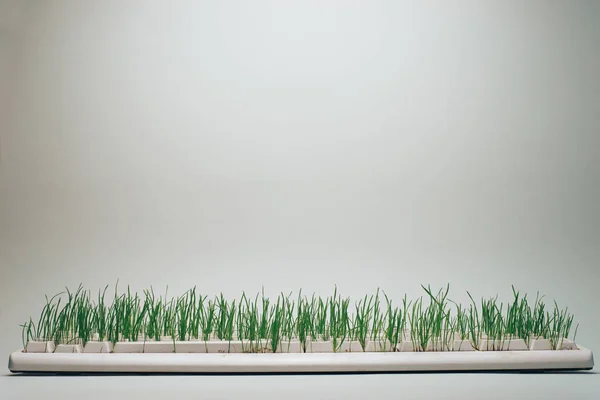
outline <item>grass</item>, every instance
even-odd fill
[[[313,337],[314,340],[319,340],[328,341],[330,338],[330,332],[328,324],[328,308],[329,298],[323,299],[319,297],[316,301],[316,307],[313,307],[315,326],[315,333]]]
[[[481,301],[481,330],[487,335],[488,341],[488,346],[487,350],[500,350],[503,346],[506,335],[505,322],[502,316],[502,311],[504,306],[502,303],[498,304],[497,297]]]
[[[560,308],[556,302],[547,308],[543,297],[538,293],[533,302],[513,287],[511,300],[506,303],[499,302],[498,296],[477,300],[467,291],[470,302],[466,307],[451,300],[449,285],[437,291],[428,286],[421,286],[426,295],[410,302],[405,295],[400,305],[396,305],[388,295],[378,289],[374,294],[363,296],[350,311],[350,298],[343,297],[335,286],[332,296],[322,297],[313,294],[310,298],[299,292],[297,298],[280,293],[272,303],[263,290],[252,298],[243,293],[239,300],[228,300],[222,293],[212,298],[200,294],[195,287],[176,297],[168,297],[168,287],[163,296],[157,296],[152,288],[143,291],[141,296],[127,288],[123,293],[119,292],[117,282],[111,304],[107,301],[108,285],[94,295],[80,284],[74,292],[68,289],[51,297],[47,297],[37,320],[31,317],[20,326],[23,345],[33,340],[52,341],[58,344],[79,343],[84,344],[91,340],[107,340],[114,343],[119,341],[158,340],[168,335],[172,341],[198,339],[205,341],[216,339],[227,341],[241,340],[245,351],[277,351],[286,343],[297,339],[305,352],[310,340],[332,340],[334,352],[341,351],[344,341],[357,340],[365,351],[369,340],[392,346],[384,351],[396,351],[398,344],[407,339],[411,340],[416,351],[450,350],[455,334],[462,340],[468,340],[476,350],[485,334],[493,350],[500,350],[505,340],[520,338],[529,344],[531,338],[547,338],[553,349],[561,349],[565,338],[576,338],[578,325],[574,325],[574,317],[568,308]],[[409,338],[403,336],[407,327],[410,331]]]
[[[283,315],[282,333],[282,337],[289,340],[293,339],[296,335],[295,328],[296,325],[295,314],[294,315],[296,305],[291,299],[292,293],[284,297],[283,292],[281,295],[282,301],[282,305],[284,316]]]
[[[205,307],[200,314],[199,323],[199,329],[202,333],[202,340],[206,341],[210,340],[213,333],[215,321],[216,312],[217,308],[217,304],[215,300],[209,300],[206,305],[206,309]]]
[[[428,328],[430,331],[427,336],[432,340],[433,350],[447,350],[451,348],[449,341],[452,337],[453,329],[451,322],[448,302],[449,284],[448,284],[445,291],[441,289],[434,295],[430,287],[421,286],[430,298],[430,304],[425,312],[426,316],[426,320],[429,324]],[[426,351],[428,343],[420,343],[420,344]],[[423,342],[424,336],[421,340]]]
[[[548,339],[553,350],[562,349],[564,338],[568,338],[573,322],[574,316],[568,312],[568,308],[562,309],[559,308],[556,302],[554,302],[554,309],[552,314],[547,313],[547,319],[549,323],[545,336]]]
[[[281,297],[279,297],[271,314],[271,320],[269,324],[269,341],[270,349],[273,353],[277,352],[281,339],[281,335],[282,325],[284,318],[284,310]]]
[[[356,307],[353,330],[354,334],[354,340],[358,340],[364,352],[366,349],[367,339],[369,332],[369,328],[373,315],[372,316],[374,298],[371,296],[365,295],[365,297],[358,302],[355,307]]]
[[[153,289],[148,290],[144,290],[145,298],[145,308],[147,317],[145,333],[145,337],[159,341],[162,332],[161,321],[162,320],[163,304],[162,298],[156,299]]]
[[[281,340],[281,346],[287,350],[285,351],[289,351],[291,344],[291,340],[297,339],[297,335],[295,330],[297,325],[296,320],[295,314],[295,310],[296,304],[291,300],[292,292],[286,296],[281,292],[282,309],[281,311],[283,315],[280,331]]]
[[[482,331],[481,328],[482,324],[479,316],[479,312],[477,308],[477,304],[471,294],[467,290],[467,294],[471,301],[468,312],[467,322],[468,326],[468,334],[470,342],[472,346],[475,350],[479,350],[479,344],[481,340],[481,335]]]
[[[259,316],[257,313],[258,321],[258,343],[260,347],[263,341],[269,337],[270,333],[270,323],[273,316],[274,311],[270,304],[270,300],[265,296],[263,288],[262,292],[261,303],[261,311]],[[258,294],[254,302],[258,304]]]
[[[337,294],[337,287],[336,287],[333,295],[329,300],[329,332],[332,339],[334,352],[340,351],[341,347],[348,335],[350,326],[349,325],[349,313],[348,311],[350,302],[350,298],[343,298]]]
[[[107,285],[102,292],[98,291],[98,300],[95,307],[90,301],[90,306],[92,309],[92,324],[91,328],[92,332],[97,334],[97,339],[102,341],[107,339],[108,329],[108,309],[105,300],[106,292],[109,286]]]
[[[453,321],[454,332],[457,333],[461,341],[465,341],[469,340],[469,318],[468,311],[463,308],[462,304],[454,303],[456,312]]]
[[[242,340],[249,340],[250,344],[248,349],[244,348],[244,342],[242,342],[243,351],[251,351],[258,339],[258,315],[256,301],[253,301],[247,297],[245,293],[243,293],[239,303],[237,321],[238,337]]]
[[[424,307],[422,297],[413,302],[412,309],[409,317],[410,329],[410,336],[415,351],[421,352],[426,351],[429,343],[432,338],[432,325],[433,319],[430,307]]]
[[[306,352],[308,343],[314,331],[314,320],[312,316],[311,304],[306,297],[302,297],[302,293],[300,289],[297,301],[296,314],[296,320],[295,324],[296,328],[296,334],[300,343],[301,348],[303,352]]]
[[[182,296],[177,299],[175,308],[177,332],[177,339],[183,341],[190,339],[190,332],[192,329],[191,323],[196,303],[196,287],[186,292]]]
[[[401,342],[406,323],[406,314],[403,309],[393,306],[392,301],[384,292],[384,296],[386,301],[385,326],[383,330],[385,340],[390,343],[392,351],[397,351],[397,344]],[[406,297],[404,299],[406,302]]]
[[[374,297],[373,302],[373,315],[371,319],[371,324],[370,339],[374,341],[380,339],[380,335],[382,330],[383,324],[383,316],[381,312],[381,308],[379,294],[380,290],[378,288]]]

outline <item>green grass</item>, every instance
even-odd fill
[[[391,299],[384,293],[386,304],[386,310],[384,318],[385,322],[385,325],[383,329],[384,337],[391,345],[391,351],[397,351],[396,345],[402,340],[402,336],[406,323],[406,314],[403,309],[393,306]]]
[[[448,296],[449,292],[449,283],[445,290],[441,289],[434,295],[430,287],[421,286],[429,297],[430,303],[425,312],[425,319],[430,325],[424,329],[430,329],[427,335],[423,335],[420,345],[424,351],[427,347],[427,343],[423,342],[426,336],[433,341],[434,346],[434,350],[450,349],[451,345],[450,341],[454,330],[450,316]],[[441,348],[438,348],[438,343],[440,343]]]
[[[462,304],[455,303],[455,316],[452,323],[453,327],[453,332],[457,333],[461,341],[465,341],[469,340],[469,315],[467,310],[463,308]]]
[[[206,306],[200,314],[199,323],[199,328],[202,333],[202,340],[206,341],[210,340],[214,330],[216,312],[217,308],[217,304],[215,300],[209,300],[206,304]]]
[[[281,339],[281,333],[285,310],[284,310],[281,297],[278,297],[277,301],[271,314],[269,325],[269,341],[270,349],[273,353],[277,352]]]
[[[369,327],[373,318],[373,296],[364,295],[366,296],[358,302],[355,307],[356,309],[354,319],[353,335],[355,340],[359,342],[364,352],[366,350],[367,340],[369,332]]]
[[[262,344],[262,341],[268,338],[270,334],[270,325],[273,315],[274,310],[270,303],[270,300],[264,295],[264,288],[262,292],[261,303],[261,311],[258,317],[258,340],[259,344]],[[255,303],[258,303],[258,295],[257,295]]]
[[[313,337],[314,341],[319,339],[327,342],[330,338],[330,332],[328,324],[328,308],[329,298],[323,299],[319,297],[316,301],[316,307],[314,307],[315,333],[317,334]]]
[[[177,299],[175,308],[177,333],[177,339],[183,341],[190,339],[190,332],[192,329],[190,323],[194,314],[194,310],[196,305],[196,287],[186,292]]]
[[[248,340],[250,343],[248,350],[243,346],[243,351],[252,351],[258,339],[258,315],[256,301],[254,302],[243,293],[239,303],[237,318],[237,329],[239,340]]]
[[[144,306],[147,318],[144,332],[146,338],[147,338],[159,341],[162,333],[162,328],[161,324],[163,308],[163,301],[161,297],[157,299],[152,288],[149,290],[144,290],[145,297]]]
[[[505,332],[505,322],[502,316],[502,311],[504,306],[501,302],[499,305],[496,298],[490,298],[488,299],[482,299],[481,304],[481,328],[488,338],[488,346],[491,346],[486,350],[499,350],[496,346],[498,343],[501,348],[506,337]]]
[[[479,312],[476,301],[474,299],[471,294],[467,291],[468,296],[471,301],[468,312],[467,322],[468,326],[468,333],[469,339],[471,344],[475,350],[479,350],[479,345],[482,335],[482,330],[481,328],[482,324],[480,319]]]
[[[561,349],[563,344],[563,340],[569,336],[573,322],[574,316],[568,312],[568,308],[562,309],[559,308],[556,302],[554,302],[554,309],[552,314],[548,313],[546,318],[549,322],[546,332],[546,337],[549,341],[553,350]]]
[[[296,312],[296,335],[300,343],[302,351],[306,353],[307,347],[307,343],[310,339],[314,331],[313,325],[314,321],[312,314],[311,305],[306,297],[302,297],[302,293],[300,289],[297,301]]]
[[[412,309],[409,317],[410,331],[410,335],[415,351],[421,352],[426,351],[429,343],[432,338],[432,334],[433,314],[430,307],[424,306],[422,297],[412,303]]]
[[[468,340],[477,350],[484,334],[490,340],[491,346],[500,347],[505,340],[520,338],[529,344],[531,338],[547,338],[553,349],[561,349],[563,340],[573,333],[572,340],[576,338],[578,327],[569,308],[560,308],[555,301],[549,309],[540,293],[531,304],[527,296],[512,287],[512,299],[504,304],[496,296],[477,300],[467,291],[470,302],[466,307],[451,300],[449,285],[436,291],[429,286],[421,286],[427,296],[409,301],[405,295],[400,305],[395,305],[387,293],[378,290],[373,294],[363,296],[350,311],[351,299],[341,295],[336,286],[331,296],[321,297],[314,294],[309,298],[299,291],[297,298],[280,293],[273,303],[263,290],[252,298],[243,293],[239,300],[229,300],[222,293],[212,298],[200,294],[195,287],[176,297],[168,297],[168,287],[163,296],[156,296],[153,288],[143,291],[141,296],[128,289],[120,294],[117,282],[111,304],[107,301],[108,285],[94,295],[80,284],[74,292],[68,289],[51,297],[47,296],[37,319],[30,317],[20,326],[23,345],[33,340],[53,341],[57,344],[66,343],[85,343],[90,340],[107,340],[114,343],[124,340],[158,340],[165,335],[174,340],[200,339],[206,341],[216,338],[227,341],[242,340],[245,346],[244,351],[264,351],[268,341],[270,351],[277,351],[281,343],[297,339],[305,352],[309,340],[332,340],[334,351],[339,351],[346,340],[357,340],[365,351],[369,339],[392,344],[388,351],[395,351],[398,344],[405,340],[404,333],[407,328],[416,351],[439,350],[450,350],[455,332],[461,340]]]
[[[348,335],[350,328],[349,310],[350,298],[343,298],[337,294],[337,287],[336,287],[333,295],[329,300],[329,332],[332,339],[334,352],[338,352]]]
[[[92,319],[91,330],[90,334],[96,333],[100,341],[106,340],[108,335],[108,309],[105,300],[106,292],[109,286],[107,285],[102,292],[99,289],[98,293],[97,302],[95,306],[90,301],[90,306],[92,310]]]
[[[296,338],[296,334],[295,329],[296,325],[295,310],[296,304],[291,300],[292,292],[286,296],[282,293],[281,293],[283,313],[283,321],[281,331],[283,338],[290,340]]]

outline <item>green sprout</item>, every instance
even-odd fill
[[[342,296],[334,286],[333,296],[321,297],[314,294],[308,299],[300,290],[296,299],[290,294],[280,293],[275,302],[270,301],[263,289],[253,298],[243,293],[239,301],[229,301],[222,293],[212,298],[198,294],[196,286],[179,296],[168,297],[168,286],[163,296],[156,296],[152,287],[140,296],[128,288],[120,294],[117,281],[111,305],[107,301],[107,286],[94,297],[80,285],[73,292],[69,288],[51,297],[45,295],[45,302],[37,319],[30,318],[20,325],[22,342],[25,349],[31,340],[50,341],[56,344],[85,344],[91,340],[109,341],[113,343],[169,337],[173,342],[200,339],[206,341],[217,339],[230,342],[240,339],[243,352],[278,351],[285,344],[297,339],[302,351],[306,352],[310,340],[332,341],[334,352],[340,351],[347,340],[357,340],[365,352],[369,340],[383,343],[383,351],[397,351],[397,345],[407,338],[405,333],[408,327],[410,339],[416,351],[440,351],[451,350],[455,334],[462,341],[469,341],[475,350],[479,350],[480,343],[487,343],[487,350],[504,350],[506,341],[522,338],[529,347],[531,338],[546,338],[553,349],[560,350],[573,331],[573,342],[576,338],[579,325],[573,330],[574,318],[568,308],[560,308],[555,301],[553,308],[547,308],[543,297],[538,292],[534,302],[530,303],[527,296],[512,287],[512,299],[506,303],[499,302],[498,297],[484,298],[479,302],[467,291],[470,301],[467,307],[450,300],[450,285],[435,292],[428,286],[422,286],[427,296],[410,302],[405,294],[401,306],[396,306],[391,298],[383,291],[384,305],[380,301],[380,290],[359,300],[350,311],[350,299]]]

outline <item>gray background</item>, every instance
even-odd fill
[[[177,294],[195,284],[206,294],[221,292],[231,297],[265,288],[269,295],[291,290],[329,294],[336,283],[344,295],[356,297],[380,287],[394,297],[420,295],[419,284],[451,285],[453,299],[466,301],[465,291],[509,299],[511,283],[533,295],[538,289],[572,310],[581,324],[577,341],[599,352],[600,166],[600,1],[251,1],[0,1],[0,354],[4,359],[21,345],[19,324],[40,311],[44,295],[81,283],[94,290],[119,280],[137,290],[153,285]],[[436,394],[454,398],[470,394],[494,399],[528,393],[559,397],[578,392],[580,398],[596,398],[600,390],[598,375],[462,375],[422,375],[227,377],[0,378],[0,389],[14,397],[41,395],[61,399],[77,392],[95,398],[133,394],[164,398],[165,393],[211,398],[305,396],[315,398],[418,397]]]

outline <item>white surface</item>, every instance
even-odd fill
[[[59,344],[56,348],[54,352],[57,353],[82,353],[83,349],[81,345],[71,345]]]
[[[393,353],[389,352],[360,353],[315,353],[309,354],[297,353],[255,354],[75,354],[61,353],[48,354],[13,352],[10,357],[9,368],[12,372],[59,372],[150,373],[227,373],[322,372],[449,371],[498,370],[590,369],[594,366],[593,355],[587,348],[571,351],[558,351],[436,352]]]
[[[43,296],[83,282],[92,289],[120,280],[137,290],[151,286],[178,294],[194,283],[207,295],[222,291],[229,297],[264,289],[272,295],[303,287],[305,292],[330,293],[335,282],[342,293],[356,298],[380,286],[398,301],[402,294],[421,295],[419,284],[443,285],[450,280],[456,301],[468,289],[477,297],[498,294],[501,301],[509,298],[511,282],[532,295],[539,289],[577,314],[580,342],[599,350],[600,258],[600,135],[600,22],[600,1],[490,1],[448,5],[446,1],[172,1],[0,1],[0,352],[6,356],[21,345],[19,324],[42,308]],[[91,398],[183,396],[280,398],[281,392],[296,398],[369,398],[444,394],[450,397],[511,398],[598,398],[597,375],[518,376],[454,376],[385,376],[365,377],[283,377],[161,378],[3,379],[0,383],[6,398],[70,398],[75,393]]]
[[[492,400],[521,399],[537,399],[560,400],[568,399],[597,400],[600,392],[600,374],[589,373],[564,373],[524,374],[516,373],[466,374],[432,374],[298,375],[166,376],[34,377],[17,376],[11,377],[0,377],[0,388],[7,398],[24,399],[44,398],[50,400],[79,399],[82,393],[90,400],[141,398],[148,399],[233,399],[289,400],[304,399],[323,400],[327,399],[362,400],[371,398],[375,395],[382,400],[444,399],[449,400],[463,400],[467,398]]]
[[[108,353],[112,352],[113,348],[113,344],[111,342],[105,341],[90,341],[88,342],[87,342],[84,348],[84,352],[97,353]]]

